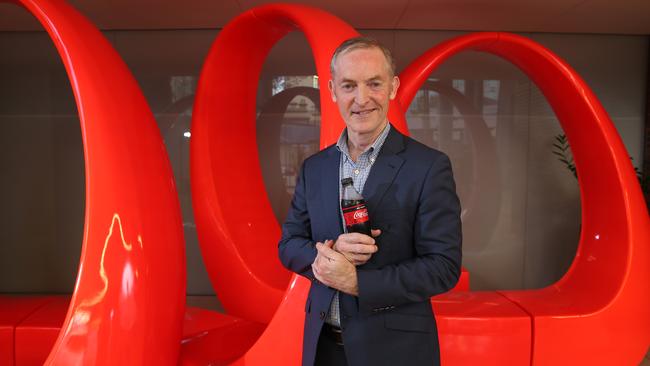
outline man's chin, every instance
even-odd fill
[[[369,119],[356,119],[352,118],[351,120],[346,122],[347,128],[354,133],[359,134],[364,134],[377,132],[375,131],[380,128],[384,125],[379,123],[375,120]]]
[[[350,119],[351,122],[359,124],[365,124],[372,125],[376,124],[377,120],[377,117],[376,112],[373,112],[362,115],[358,114],[351,114]]]

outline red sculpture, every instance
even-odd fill
[[[65,321],[47,361],[46,365],[175,365],[180,351],[179,340],[183,323],[185,288],[185,262],[180,210],[171,170],[155,120],[135,80],[121,59],[101,33],[72,7],[59,0],[22,0],[17,2],[38,19],[53,40],[66,68],[74,93],[80,119],[85,159],[86,206],[82,252],[77,280]],[[23,315],[14,305],[3,316],[16,330],[16,362],[22,364],[42,364],[43,359],[33,360],[36,350],[52,346],[51,338],[40,336],[53,327],[48,318],[58,319],[59,309],[67,303],[67,299],[58,307],[50,300]]]
[[[39,19],[55,42],[70,77],[80,114],[86,161],[86,219],[80,271],[64,325],[47,360],[47,365],[132,365],[167,364],[298,365],[300,360],[304,304],[309,282],[286,272],[277,260],[276,245],[280,231],[265,195],[255,141],[255,98],[260,70],[265,56],[276,41],[293,29],[303,31],[313,49],[319,80],[329,80],[329,57],[342,40],[357,34],[350,26],[323,11],[298,5],[268,5],[249,10],[232,21],[215,40],[202,72],[194,107],[191,144],[192,184],[197,229],[209,274],[228,315],[187,308],[183,325],[185,273],[180,213],[171,172],[155,122],[138,87],[123,63],[96,29],[62,0],[19,0],[22,5]],[[522,69],[542,90],[553,107],[571,143],[578,172],[582,201],[582,231],[578,252],[569,272],[558,282],[542,290],[474,292],[452,292],[432,299],[439,325],[443,364],[449,365],[558,364],[638,364],[650,343],[650,292],[646,283],[650,275],[650,220],[627,153],[605,110],[579,76],[554,54],[526,38],[502,33],[478,33],[452,39],[429,50],[401,73],[402,86],[388,116],[402,132],[407,130],[403,112],[431,71],[455,53],[471,49],[499,55]],[[29,364],[37,361],[24,355],[48,346],[43,337],[20,327],[54,315],[58,298],[22,299],[0,298],[0,360],[4,364]],[[344,125],[325,88],[321,88],[321,147],[334,143]]]
[[[583,233],[577,257],[567,275],[556,284],[541,290],[446,294],[432,299],[440,322],[443,363],[496,364],[517,361],[536,364],[557,364],[579,362],[602,364],[640,361],[650,340],[650,297],[641,287],[650,273],[648,215],[627,154],[607,114],[586,85],[569,66],[543,47],[522,37],[500,33],[480,33],[452,39],[428,51],[400,74],[402,85],[398,93],[399,104],[392,104],[390,119],[405,130],[402,113],[430,72],[451,55],[469,49],[492,53],[511,61],[529,75],[546,95],[562,124],[573,148],[580,179],[583,207]],[[337,33],[333,30],[350,29],[337,19],[311,8],[285,5],[270,5],[251,10],[233,20],[216,40],[205,64],[198,90],[193,119],[192,161],[193,193],[198,230],[205,256],[214,262],[209,267],[233,269],[247,276],[247,280],[240,282],[212,273],[213,284],[230,313],[229,302],[233,300],[232,311],[251,320],[267,320],[269,310],[256,305],[277,303],[277,297],[261,291],[243,292],[239,286],[246,282],[262,283],[282,280],[283,274],[269,270],[264,278],[262,272],[270,261],[275,261],[273,244],[280,233],[268,203],[259,201],[265,195],[258,173],[237,168],[242,165],[259,166],[254,138],[256,76],[242,84],[243,75],[258,75],[263,57],[273,43],[292,28],[303,31],[313,48],[319,80],[329,80],[328,60],[336,45],[353,35],[353,31]],[[301,308],[308,286],[302,278],[294,278],[275,316],[256,344],[247,352],[242,361],[264,360],[269,363],[296,364],[300,345],[295,342],[302,330]],[[343,125],[327,95],[321,94],[321,147],[334,143]],[[611,342],[610,328],[626,329],[617,342]],[[229,185],[231,181],[246,182],[237,194]],[[222,157],[230,153],[242,157],[237,161],[225,161]],[[618,225],[602,214],[616,212]],[[558,335],[562,322],[570,326]],[[598,159],[592,160],[594,148],[598,150]],[[276,342],[282,329],[284,342]],[[237,88],[224,89],[219,85],[233,85]],[[589,339],[576,345],[574,339]],[[313,28],[329,31],[316,33]],[[271,35],[257,38],[262,33]]]

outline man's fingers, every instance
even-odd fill
[[[352,233],[353,237],[354,240],[358,243],[364,244],[371,245],[375,244],[375,239],[367,235],[359,233]]]
[[[312,265],[312,271],[314,275],[314,276],[319,282],[324,283],[324,278],[322,277],[318,267],[315,262]]]
[[[334,258],[334,257],[336,253],[331,247],[333,245],[333,241],[329,246],[319,242],[317,243],[316,244],[316,248],[319,254],[321,254],[329,258]]]
[[[371,254],[375,253],[379,250],[378,249],[377,245],[371,245],[358,244],[354,245],[351,251],[354,253],[363,254]]]
[[[320,272],[321,261],[323,257],[319,255],[317,255],[317,256],[312,264],[312,268],[319,271]]]
[[[355,243],[366,244],[370,245],[375,244],[375,240],[371,237],[367,235],[359,233],[346,233],[340,235],[337,241],[341,241],[349,243]]]
[[[360,244],[340,243],[336,248],[341,252],[347,253],[370,254],[376,253],[378,251],[378,247],[375,245]]]
[[[355,265],[359,265],[364,264],[369,260],[371,256],[370,255],[358,254],[354,254],[351,256]]]
[[[356,266],[357,265],[365,264],[370,259],[371,255],[378,251],[378,247],[374,243],[374,239],[366,235],[357,233],[350,233],[346,234],[342,234],[337,240],[334,249],[337,254],[340,253],[343,257]],[[379,234],[381,230],[375,230],[374,234]],[[366,243],[360,243],[354,239],[358,239]],[[323,253],[325,255],[329,254],[319,251],[319,253]]]
[[[328,271],[327,264],[330,260],[327,258],[322,256],[318,256],[312,264],[312,269],[316,275],[317,272],[318,276],[323,277]]]
[[[311,267],[312,267],[312,271],[316,280],[325,285],[331,287],[334,283],[328,279],[327,275],[323,272],[324,270],[318,263],[317,265],[317,261],[314,261],[314,262]]]

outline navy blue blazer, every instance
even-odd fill
[[[438,365],[440,361],[437,330],[429,297],[448,291],[455,285],[460,274],[461,262],[461,235],[460,204],[456,194],[450,161],[446,155],[403,135],[392,127],[366,182],[362,193],[366,201],[372,227],[383,231],[376,241],[379,249],[366,264],[357,267],[359,297],[340,293],[341,322],[346,355],[350,366],[383,365]],[[286,268],[310,279],[312,283],[305,307],[305,324],[303,344],[303,366],[313,366],[319,336],[335,292],[315,279],[311,267],[316,255],[315,242],[335,239],[344,231],[339,209],[339,165],[340,153],[334,145],[304,160],[288,216],[282,228],[282,237],[279,243],[280,260]]]

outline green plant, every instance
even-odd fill
[[[643,192],[647,199],[648,195],[650,195],[650,174],[648,174],[644,175],[642,171],[638,168],[634,167],[635,172],[639,181],[639,183]]]
[[[555,136],[555,141],[553,144],[553,149],[552,153],[557,156],[559,161],[563,163],[572,173],[577,180],[577,173],[570,146],[565,134],[559,134]],[[634,167],[635,172],[643,193],[647,198],[650,193],[650,174],[644,174],[638,167]]]
[[[554,150],[551,152],[557,156],[558,156],[558,160],[564,164],[572,173],[577,180],[577,173],[575,165],[568,141],[565,134],[559,134],[555,136],[555,143],[553,143]]]

